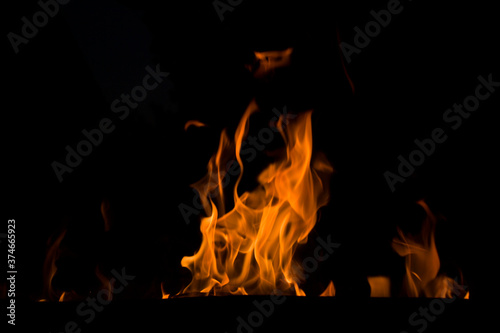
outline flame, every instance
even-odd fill
[[[43,293],[45,298],[43,298],[39,301],[51,301],[56,300],[63,301],[65,292],[60,293],[52,288],[52,282],[55,275],[57,271],[56,261],[60,256],[60,245],[66,234],[66,229],[59,234],[59,235],[52,243],[49,248],[47,252],[46,258],[44,264],[44,286]],[[50,239],[49,242],[50,245]]]
[[[368,277],[368,282],[371,288],[370,297],[390,297],[390,281],[389,277],[383,276],[370,276],[372,277]]]
[[[51,301],[60,301],[58,302],[80,300],[85,296],[79,293],[75,290],[71,290],[59,291],[53,288],[53,281],[58,269],[56,263],[61,256],[65,256],[72,252],[60,245],[68,232],[65,228],[54,241],[54,236],[49,239],[48,243],[49,247],[46,255],[43,270],[44,274],[43,291],[43,298],[39,299],[40,302]],[[106,290],[107,294],[108,300],[112,300],[112,295],[113,285],[110,279],[103,274],[98,263],[95,269],[95,275],[100,283],[98,289],[90,291],[90,293]],[[110,201],[106,199],[101,202],[100,209],[104,224],[104,231],[107,232],[112,228],[113,215],[110,206]]]
[[[327,287],[320,295],[322,297],[328,297],[335,296],[336,292],[335,285],[334,287],[333,281],[330,281]]]
[[[95,272],[96,276],[100,282],[100,290],[106,290],[107,292],[107,296],[106,296],[108,301],[111,301],[113,297],[113,291],[112,293],[113,288],[113,284],[112,284],[110,279],[105,276],[101,271],[101,269],[97,265]]]
[[[437,219],[423,200],[416,202],[425,210],[426,216],[423,222],[420,233],[416,235],[406,234],[398,227],[398,237],[394,238],[392,245],[394,250],[401,256],[405,257],[405,264],[406,272],[403,283],[403,294],[410,297],[417,297],[421,296],[430,297],[451,298],[460,286],[456,281],[444,275],[438,275],[440,267],[440,261],[435,242],[435,227]]]
[[[170,298],[170,294],[166,293],[164,287],[164,282],[161,283],[162,299],[166,299]]]
[[[109,200],[105,199],[101,201],[101,213],[104,223],[104,230],[109,232],[112,226],[112,221],[110,209],[110,204]]]
[[[190,120],[185,123],[184,128],[185,131],[191,126],[199,127],[203,127],[207,126],[207,125],[197,120]]]
[[[245,66],[250,70],[255,78],[261,78],[271,73],[273,73],[276,68],[285,67],[291,64],[291,55],[294,49],[290,47],[284,50],[278,50],[258,52],[254,52],[254,64]]]
[[[199,193],[207,217],[201,219],[200,228],[202,235],[202,242],[198,251],[192,256],[183,257],[180,264],[192,272],[192,282],[179,294],[236,294],[240,295],[255,294],[270,294],[275,290],[297,295],[306,295],[299,287],[300,275],[292,268],[293,256],[298,245],[306,243],[308,235],[316,223],[318,209],[328,202],[328,185],[326,181],[333,171],[332,167],[323,155],[312,158],[312,141],[311,110],[287,123],[281,116],[277,123],[277,128],[285,143],[285,156],[268,166],[258,177],[259,186],[250,192],[238,193],[238,186],[242,178],[244,165],[240,156],[243,140],[248,133],[251,114],[257,110],[256,103],[252,101],[243,116],[235,132],[234,141],[230,140],[225,130],[221,134],[218,151],[209,161],[207,175],[198,182],[192,185]],[[236,159],[241,169],[233,189],[234,208],[226,212],[223,180],[225,173],[223,169],[231,159]]]
[[[342,66],[346,77],[351,88],[352,93],[354,94],[355,92],[355,87],[353,82],[348,72],[346,65],[344,61],[344,57],[342,54],[340,57]],[[337,28],[336,32],[337,40],[339,48],[339,52],[341,52],[341,48],[340,46],[342,42],[340,36],[340,32],[338,28]]]

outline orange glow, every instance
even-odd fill
[[[334,286],[333,281],[330,281],[330,282],[327,287],[320,295],[322,297],[335,296],[336,291]]]
[[[291,55],[293,51],[293,48],[288,48],[284,50],[278,50],[258,52],[254,52],[255,64],[246,66],[248,70],[252,72],[254,77],[261,78],[273,72],[277,68],[289,66],[291,62]]]
[[[410,297],[430,297],[449,298],[453,297],[453,291],[458,288],[458,283],[452,279],[444,275],[438,275],[440,267],[440,261],[435,243],[435,227],[437,219],[423,200],[416,202],[426,211],[426,216],[423,222],[420,233],[416,235],[402,233],[402,230],[398,229],[399,236],[393,239],[392,247],[400,256],[405,257],[405,262],[406,272],[403,283],[403,295]]]
[[[107,292],[106,294],[108,298],[106,299],[110,301],[111,301],[113,293],[112,292],[113,286],[108,278],[102,274],[100,269],[97,266],[95,272],[97,277],[101,284],[100,286],[100,290],[106,290]]]
[[[285,293],[296,295],[306,295],[299,287],[301,273],[292,268],[293,255],[298,245],[306,243],[308,235],[316,223],[318,209],[328,203],[329,189],[327,181],[334,169],[322,154],[313,158],[312,149],[312,140],[311,111],[306,112],[287,124],[281,117],[276,125],[285,143],[284,157],[270,164],[258,177],[259,186],[250,192],[238,193],[238,186],[242,178],[244,167],[240,154],[242,143],[248,132],[250,124],[250,116],[258,109],[253,101],[244,114],[235,132],[233,141],[229,139],[226,130],[221,134],[218,152],[209,160],[207,175],[192,186],[199,192],[206,216],[201,219],[200,229],[202,234],[202,242],[198,251],[192,256],[186,256],[181,261],[181,265],[192,272],[192,281],[180,294],[202,295],[255,294],[270,294],[277,289]],[[240,166],[241,170],[233,189],[234,207],[226,213],[225,198],[223,188],[224,168],[234,158]]]
[[[66,235],[67,230],[63,230],[54,241],[48,240],[50,245],[45,259],[43,271],[44,275],[43,291],[42,298],[38,300],[39,302],[52,301],[57,301],[62,302],[80,300],[86,296],[79,294],[75,290],[67,291],[57,290],[53,288],[52,283],[57,271],[56,261],[62,256],[67,256],[70,252],[68,249],[61,245]],[[112,298],[113,285],[110,279],[103,274],[99,266],[96,266],[95,271],[95,275],[100,283],[98,291],[107,290],[106,296],[110,301]],[[104,230],[108,232],[111,228],[111,224],[110,204],[108,200],[102,200],[100,208],[104,224]]]
[[[390,280],[388,277],[382,276],[371,276],[373,277],[368,277],[368,282],[371,288],[370,297],[390,297]]]
[[[60,245],[66,234],[66,230],[64,230],[52,243],[48,249],[44,264],[44,277],[43,294],[44,298],[39,301],[53,301],[57,300],[62,301],[64,297],[64,293],[61,293],[53,289],[52,285],[52,281],[57,271],[56,262],[60,255]]]
[[[197,120],[190,120],[185,123],[184,128],[185,131],[191,126],[199,127],[203,127],[207,126],[207,125]]]
[[[170,294],[166,293],[164,289],[164,284],[162,281],[161,285],[162,297],[162,299],[166,299],[170,298]]]
[[[103,218],[104,222],[104,229],[105,231],[109,231],[111,229],[112,223],[111,225],[110,210],[110,202],[107,200],[103,200],[101,203],[101,214]]]

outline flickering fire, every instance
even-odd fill
[[[336,292],[335,285],[334,287],[333,281],[330,281],[327,287],[320,295],[322,297],[328,297],[335,296]]]
[[[161,283],[162,299],[178,296],[221,295],[270,295],[279,290],[280,294],[306,296],[300,285],[305,280],[300,263],[294,256],[298,247],[308,241],[308,236],[318,220],[318,210],[327,204],[329,199],[329,181],[333,168],[325,156],[317,152],[313,154],[311,111],[306,112],[292,120],[282,117],[270,125],[285,144],[281,151],[271,154],[278,157],[259,174],[257,187],[243,193],[238,192],[244,172],[244,165],[240,153],[250,129],[251,117],[259,108],[253,100],[244,113],[232,138],[225,129],[221,134],[218,149],[208,162],[206,176],[191,186],[198,191],[205,215],[200,222],[202,241],[199,249],[193,255],[182,257],[181,264],[192,272],[192,281],[176,295],[167,291],[168,287]],[[393,250],[405,260],[405,274],[401,290],[396,296],[419,297],[451,297],[458,292],[464,298],[469,298],[469,293],[462,289],[458,282],[440,273],[440,262],[435,243],[435,233],[436,218],[423,200],[417,203],[427,212],[420,231],[417,235],[404,233],[400,228],[392,243]],[[41,301],[66,301],[86,297],[73,291],[54,290],[52,283],[57,271],[56,262],[61,255],[61,244],[67,231],[63,231],[52,243],[48,251],[44,267],[44,297]],[[276,69],[291,65],[293,48],[281,50],[254,52],[253,63],[245,66],[256,79],[267,79],[272,77]],[[371,289],[370,297],[391,297],[391,279],[386,276],[371,276],[367,278]],[[113,229],[113,217],[108,200],[103,200],[100,208],[106,232]],[[240,169],[237,179],[232,188],[226,189],[225,177],[227,166],[236,163]],[[106,289],[111,298],[112,284],[96,265],[95,275],[100,282],[100,289]],[[337,290],[331,280],[320,296],[335,296]],[[184,130],[207,126],[198,120],[190,120],[184,124]],[[342,60],[345,73],[354,93],[354,85]]]
[[[56,261],[60,255],[60,245],[66,234],[66,230],[63,230],[51,244],[47,252],[44,264],[44,283],[43,298],[39,301],[52,301],[56,300],[63,301],[65,293],[56,291],[52,286],[52,281],[57,271]]]
[[[199,127],[203,127],[206,126],[205,124],[197,120],[188,120],[184,126],[184,130],[186,130],[191,126]]]
[[[239,195],[238,188],[244,169],[244,165],[240,156],[242,142],[248,133],[251,115],[258,110],[253,101],[244,114],[235,132],[234,139],[230,140],[226,131],[221,134],[218,151],[209,161],[207,175],[192,186],[199,192],[204,209],[207,216],[201,219],[200,229],[203,237],[199,250],[192,256],[185,256],[180,263],[192,272],[192,281],[180,294],[208,295],[249,294],[270,294],[275,290],[294,295],[306,295],[299,286],[300,282],[299,274],[292,267],[293,256],[298,245],[306,243],[309,233],[314,227],[318,217],[318,209],[328,202],[329,190],[328,179],[334,169],[323,155],[313,156],[311,111],[306,112],[287,124],[281,117],[276,126],[285,143],[284,157],[269,165],[258,177],[259,186],[253,190]],[[238,161],[241,171],[232,191],[234,207],[227,212],[225,194],[223,188],[224,168],[231,159]]]
[[[371,288],[370,297],[389,297],[390,295],[390,280],[388,277],[382,276],[370,276],[372,277],[368,277],[368,282]]]
[[[161,284],[162,298],[162,299],[166,299],[170,298],[170,294],[165,292],[164,285],[163,281]]]
[[[254,63],[251,65],[247,65],[246,68],[252,72],[255,78],[262,78],[269,74],[273,73],[276,68],[285,67],[290,65],[293,48],[288,48],[284,50],[277,50],[258,52],[254,52]]]
[[[50,238],[48,244],[49,245],[45,259],[43,271],[44,276],[42,296],[38,301],[42,302],[49,301],[57,301],[61,302],[68,301],[80,300],[86,296],[78,293],[74,290],[65,291],[56,289],[53,284],[54,278],[58,271],[57,262],[60,258],[69,255],[67,254],[72,252],[69,250],[62,244],[67,234],[67,229],[64,229],[56,236]],[[99,281],[98,288],[94,290],[89,290],[89,294],[102,290],[106,290],[109,298],[108,300],[111,300],[113,286],[110,279],[103,273],[99,265],[96,265],[94,273],[98,281]],[[100,209],[103,220],[103,227],[104,231],[109,231],[112,227],[112,216],[110,206],[110,202],[104,199],[101,203]]]
[[[103,294],[105,294],[107,299],[105,300],[111,301],[113,297],[113,285],[109,278],[108,278],[102,273],[100,268],[97,265],[95,272],[96,276],[98,279],[100,283],[100,289],[98,290],[102,291],[106,290],[107,292]]]
[[[461,297],[468,299],[469,295],[458,282],[443,274],[439,274],[440,266],[440,259],[436,248],[435,235],[435,230],[437,219],[423,199],[416,203],[423,208],[426,214],[419,233],[415,235],[409,233],[405,233],[398,227],[398,236],[393,239],[392,246],[398,255],[405,257],[405,273],[400,296],[415,297],[451,298],[458,293],[466,294]],[[378,276],[367,278],[371,288],[371,297],[386,297],[390,295],[390,278],[382,276]]]

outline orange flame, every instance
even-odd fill
[[[336,292],[335,285],[334,287],[333,281],[330,281],[327,287],[320,295],[322,297],[328,297],[335,296]]]
[[[66,230],[62,231],[58,237],[53,241],[48,250],[44,264],[44,285],[43,294],[45,298],[43,298],[39,301],[52,301],[56,300],[63,301],[64,297],[64,293],[60,293],[55,290],[52,286],[52,282],[57,270],[56,262],[60,255],[60,245],[66,234]]]
[[[100,282],[100,290],[106,290],[107,292],[107,300],[110,301],[113,299],[113,294],[112,292],[113,288],[113,284],[112,284],[110,279],[105,276],[101,271],[101,269],[97,265],[95,272],[96,276]]]
[[[104,230],[109,232],[112,226],[112,221],[110,209],[110,204],[109,200],[105,199],[101,201],[101,213],[104,223]]]
[[[421,296],[430,297],[451,298],[459,285],[456,281],[444,275],[438,275],[440,267],[440,261],[436,247],[435,240],[435,227],[437,219],[423,200],[416,202],[426,211],[426,216],[423,222],[420,233],[416,235],[405,234],[398,228],[399,237],[394,238],[392,245],[394,250],[401,256],[405,257],[405,262],[406,272],[403,283],[403,292],[406,296],[413,297],[417,297]]]
[[[207,125],[197,120],[190,120],[185,123],[184,128],[185,131],[191,126],[199,127],[203,127],[207,126]]]
[[[298,245],[306,243],[308,235],[316,223],[318,209],[328,202],[328,185],[326,181],[334,169],[323,155],[312,158],[312,139],[311,110],[286,125],[282,116],[276,125],[286,145],[285,157],[269,165],[258,177],[259,186],[252,191],[238,194],[238,188],[243,172],[243,165],[240,154],[243,139],[248,133],[250,116],[256,109],[256,103],[252,102],[244,114],[236,130],[233,143],[229,139],[225,130],[221,133],[218,151],[208,162],[208,174],[192,186],[198,190],[207,217],[201,219],[200,229],[203,237],[199,250],[192,256],[182,258],[181,265],[192,272],[192,282],[180,293],[185,294],[267,294],[280,290],[291,294],[306,295],[299,287],[300,275],[292,266],[293,255]],[[224,167],[232,158],[236,159],[241,169],[233,190],[234,208],[226,213],[223,189]]]
[[[61,246],[61,244],[66,235],[67,231],[65,228],[54,241],[52,236],[48,241],[49,247],[45,259],[43,271],[44,276],[43,289],[43,298],[39,299],[40,302],[51,301],[60,301],[58,302],[80,300],[85,296],[79,294],[74,290],[59,291],[54,289],[52,285],[54,277],[57,272],[56,262],[62,255],[64,256],[71,252]],[[100,209],[104,224],[103,226],[105,232],[109,231],[112,228],[113,216],[110,206],[110,201],[106,199],[101,202]],[[110,279],[103,274],[98,264],[95,269],[95,277],[100,281],[99,290],[107,290],[108,301],[112,299],[112,295],[113,285]]]
[[[390,281],[389,277],[381,276],[370,276],[372,277],[368,277],[368,282],[371,288],[370,297],[390,297]]]
[[[293,48],[288,48],[284,50],[278,50],[258,52],[254,52],[255,59],[255,63],[252,65],[246,65],[247,69],[253,72],[253,76],[257,78],[262,78],[268,74],[273,73],[276,68],[285,67],[291,64],[291,55],[293,51]]]
[[[164,287],[164,282],[161,283],[162,299],[166,299],[170,298],[170,294],[166,293]]]

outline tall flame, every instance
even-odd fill
[[[268,294],[278,289],[287,293],[301,295],[305,294],[299,287],[300,279],[296,269],[292,269],[292,259],[297,246],[306,242],[309,233],[316,223],[318,209],[328,202],[328,185],[326,181],[333,171],[332,167],[324,156],[312,157],[312,141],[311,110],[287,123],[282,116],[277,123],[277,128],[285,143],[285,156],[267,167],[258,177],[259,186],[252,191],[238,194],[238,188],[243,172],[243,163],[240,155],[243,139],[248,135],[250,115],[257,110],[255,102],[251,102],[237,127],[233,143],[224,130],[221,135],[218,151],[209,161],[207,175],[193,186],[198,191],[207,216],[201,219],[200,229],[202,234],[202,242],[198,251],[192,256],[185,256],[180,263],[192,272],[192,281],[180,294]],[[234,208],[226,213],[223,181],[225,173],[223,167],[235,157],[241,171],[233,189]]]

